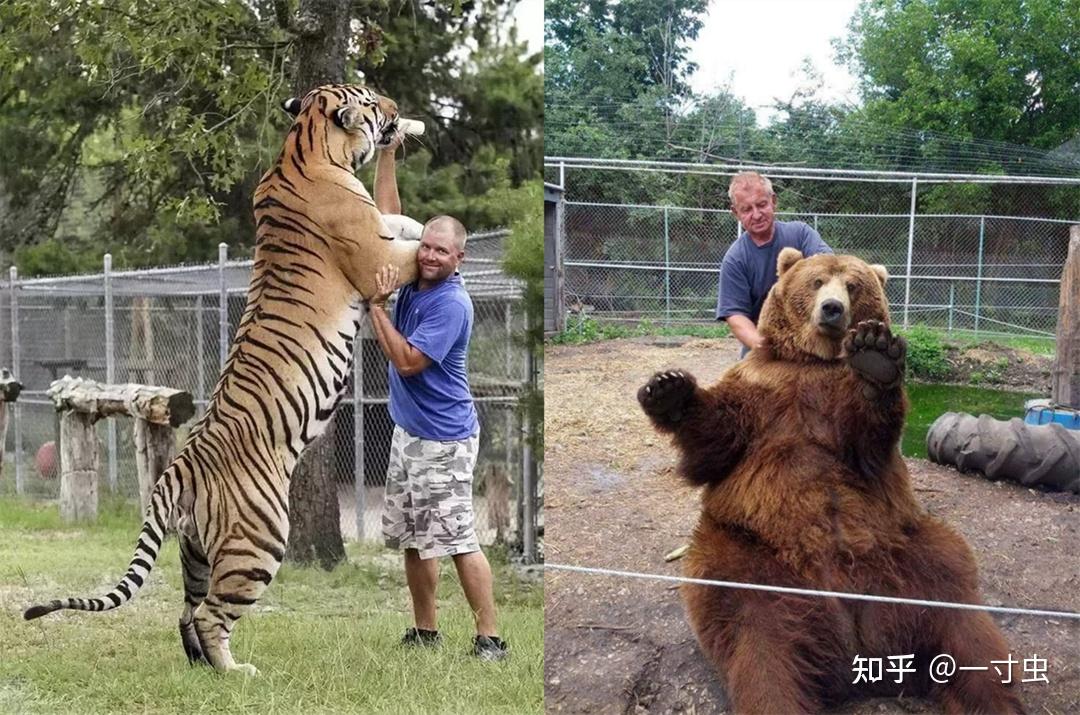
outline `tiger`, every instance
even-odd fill
[[[395,102],[363,86],[340,84],[317,87],[303,97],[286,100],[282,107],[295,117],[277,161],[262,177],[253,197],[256,232],[253,268],[242,318],[204,416],[195,424],[180,451],[155,483],[132,560],[124,577],[103,598],[71,598],[28,607],[23,616],[28,621],[60,609],[107,611],[125,604],[137,593],[152,569],[174,518],[183,578],[184,606],[179,622],[181,641],[189,663],[205,663],[220,671],[258,672],[254,665],[235,662],[228,642],[237,620],[254,606],[281,566],[289,536],[289,481],[303,448],[324,430],[343,394],[349,374],[364,301],[376,293],[375,270],[391,262],[399,268],[401,285],[417,278],[417,241],[397,239],[354,171],[391,143],[402,124]]]

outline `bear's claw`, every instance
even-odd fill
[[[856,328],[850,331],[844,345],[850,365],[858,375],[880,390],[887,390],[897,387],[903,379],[906,353],[906,342],[903,337],[893,335],[886,324],[875,320],[859,322]]]
[[[656,373],[638,392],[637,397],[643,409],[650,417],[669,422],[675,422],[681,419],[696,389],[696,379],[691,375],[681,370]]]

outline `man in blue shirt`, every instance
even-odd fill
[[[833,253],[831,249],[811,226],[799,221],[786,222],[774,220],[777,199],[769,179],[755,172],[744,172],[734,176],[728,189],[732,212],[744,230],[728,250],[722,262],[716,316],[717,320],[725,320],[736,338],[743,344],[742,356],[763,342],[756,324],[766,297],[777,279],[777,257],[783,247],[795,247],[807,257],[820,253]]]
[[[491,569],[476,539],[472,502],[472,479],[479,445],[479,425],[467,378],[468,345],[473,322],[473,307],[457,270],[464,258],[466,234],[463,224],[450,216],[438,216],[424,226],[417,258],[419,277],[415,283],[401,287],[392,321],[384,306],[398,284],[398,269],[390,264],[378,271],[376,295],[369,300],[371,321],[378,342],[389,361],[390,413],[395,425],[387,477],[383,532],[388,547],[404,549],[406,577],[412,600],[415,626],[407,630],[402,642],[407,645],[437,645],[441,639],[436,626],[436,590],[440,557],[451,556],[477,623],[473,654],[492,661],[508,656],[507,644],[497,636]],[[376,171],[375,200],[382,213],[400,214],[393,155],[396,144],[380,152]]]

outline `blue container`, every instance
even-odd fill
[[[1025,401],[1025,412],[1024,423],[1032,425],[1045,425],[1053,423],[1057,423],[1070,430],[1080,430],[1080,411],[1065,407],[1052,405],[1048,399]]]

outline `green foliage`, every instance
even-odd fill
[[[946,355],[946,349],[941,336],[938,332],[924,325],[916,325],[904,331],[900,331],[907,341],[907,354],[906,363],[909,376],[929,380],[939,380],[945,378],[950,372],[950,367]]]
[[[503,261],[503,268],[506,273],[525,282],[525,306],[528,324],[523,340],[531,354],[537,370],[542,373],[543,359],[543,329],[544,245],[542,203],[543,189],[541,181],[537,180],[524,185],[519,189],[503,189],[490,198],[518,207],[519,215],[512,221]],[[540,460],[543,456],[544,415],[542,386],[537,385],[522,399],[521,406],[529,415],[530,445]]]
[[[1071,44],[1080,34],[1080,1],[1015,3],[1011,0],[863,0],[850,23],[850,34],[842,50],[856,75],[862,77],[867,114],[889,125],[939,131],[971,138],[996,140],[1050,149],[1073,137],[1080,123],[1076,111],[1075,84],[1080,72],[1080,59]]]
[[[280,109],[296,67],[295,3],[235,0],[173,4],[123,0],[107,3],[14,1],[0,4],[0,142],[8,149],[0,170],[0,259],[27,259],[21,273],[53,273],[84,265],[86,254],[112,252],[117,268],[212,259],[219,241],[230,243],[232,255],[244,255],[254,238],[250,195],[261,175],[277,155],[288,119]],[[471,3],[437,3],[423,9],[402,3],[343,3],[354,18],[345,79],[360,79],[397,100],[405,115],[424,120],[428,130],[400,175],[419,170],[406,211],[422,218],[431,206],[461,217],[472,230],[509,225],[510,215],[484,195],[540,177],[543,113],[539,55],[527,56],[523,42],[501,28],[512,5],[494,0]],[[55,241],[47,250],[16,253],[16,248]]]

